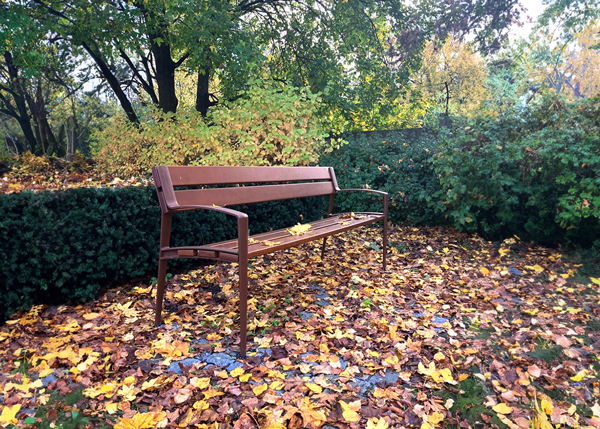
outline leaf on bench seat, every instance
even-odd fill
[[[280,241],[276,242],[265,240],[260,242],[262,243],[260,244],[264,244],[265,246],[272,247],[281,244],[281,242]]]
[[[340,219],[363,219],[367,217],[364,215],[358,215],[352,212],[353,213],[346,213],[339,216]]]
[[[308,224],[303,225],[299,223],[298,224],[291,228],[287,229],[287,230],[291,235],[298,236],[303,235],[307,233],[311,227],[311,226],[312,225]]]

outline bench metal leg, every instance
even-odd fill
[[[166,259],[159,259],[159,265],[157,279],[156,309],[155,321],[155,325],[158,326],[162,323],[162,312],[166,279],[167,264],[168,260]]]
[[[321,259],[323,262],[324,258],[325,250],[326,246],[326,242],[328,237],[324,237],[323,239],[321,253]]]
[[[383,270],[386,271],[387,265],[387,256],[388,236],[388,224],[387,219],[384,219],[383,224]]]
[[[240,257],[239,270],[239,287],[240,299],[239,303],[240,319],[240,350],[242,359],[246,357],[247,329],[247,311],[248,289],[248,262],[246,257],[244,261]]]
[[[162,249],[169,248],[172,222],[172,213],[162,213],[161,218],[160,245],[159,256],[159,262],[157,278],[156,310],[155,317],[155,326],[158,326],[162,324],[162,312],[167,269],[167,264],[168,260],[162,257]]]
[[[387,258],[388,236],[388,204],[389,198],[388,194],[384,194],[384,199],[383,224],[383,270],[386,271],[387,265]]]

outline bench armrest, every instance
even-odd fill
[[[388,211],[388,204],[389,196],[387,192],[377,190],[361,188],[353,188],[351,189],[338,189],[337,192],[364,192],[373,194],[383,196],[383,214],[385,219],[387,219]],[[330,209],[333,207],[330,203]]]
[[[174,212],[199,209],[213,211],[226,214],[237,218],[238,236],[238,255],[240,259],[240,263],[247,263],[248,256],[248,242],[249,236],[248,215],[245,213],[231,209],[219,206],[197,205],[180,206],[178,205],[169,209]]]
[[[178,205],[173,207],[169,207],[169,210],[173,212],[192,210],[198,209],[214,211],[222,213],[238,218],[238,219],[243,218],[248,218],[247,214],[242,212],[227,208],[219,206],[197,205],[192,205],[180,206]]]
[[[382,195],[382,196],[386,196],[389,194],[386,192],[377,190],[362,188],[354,188],[352,189],[338,189],[337,192],[364,192]]]

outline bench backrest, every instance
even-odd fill
[[[207,166],[159,166],[152,169],[154,179],[163,211],[179,206],[202,205],[215,205],[222,206],[252,203],[335,194],[338,188],[333,167],[251,167]],[[196,187],[200,189],[175,190],[179,187]],[[217,185],[235,185],[241,185],[217,188],[211,187]],[[211,186],[210,188],[201,188],[204,186]]]

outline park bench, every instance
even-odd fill
[[[320,258],[324,256],[326,240],[329,236],[383,220],[383,269],[386,270],[388,194],[384,192],[368,189],[339,189],[333,167],[290,167],[156,166],[152,170],[161,210],[161,225],[155,320],[156,326],[161,325],[165,280],[168,260],[180,258],[198,258],[236,262],[239,264],[239,284],[240,346],[242,358],[246,354],[248,282],[248,259],[323,238]],[[224,206],[329,195],[329,205],[326,218],[310,223],[310,228],[305,233],[296,235],[285,229],[249,236],[249,219],[245,213],[231,209]],[[172,217],[174,213],[198,209],[219,212],[237,218],[237,239],[198,246],[170,247]],[[366,192],[383,196],[383,212],[368,212],[333,214],[334,196],[339,193],[349,191]]]

